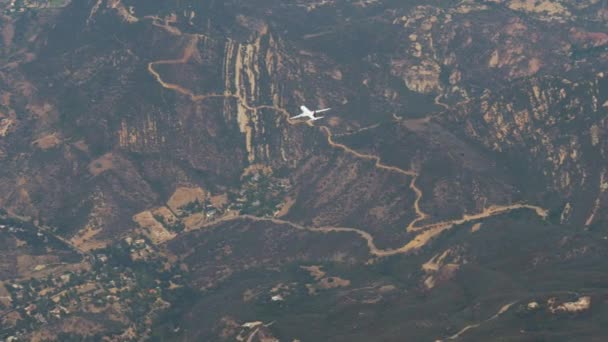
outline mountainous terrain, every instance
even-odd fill
[[[461,1],[227,0],[13,0],[0,3],[0,280],[0,337],[7,341],[537,341],[605,341],[608,337],[608,7],[604,0],[465,0]],[[312,123],[288,119],[300,112],[300,106],[332,108],[325,118]]]

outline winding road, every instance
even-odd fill
[[[263,221],[278,224],[288,225],[295,229],[326,233],[352,233],[356,234],[366,241],[370,254],[379,257],[383,257],[407,253],[420,248],[433,238],[453,226],[484,219],[489,217],[503,214],[516,210],[526,209],[534,211],[540,218],[546,218],[548,211],[541,207],[527,204],[495,205],[486,208],[481,212],[469,215],[465,214],[460,218],[423,225],[416,225],[430,217],[421,209],[420,202],[424,194],[416,185],[416,181],[419,176],[418,172],[384,164],[379,156],[359,152],[341,143],[335,142],[330,128],[326,126],[317,126],[325,135],[329,145],[357,158],[373,161],[376,168],[401,174],[412,178],[408,187],[415,193],[415,200],[413,206],[417,217],[406,226],[407,232],[418,233],[412,239],[398,248],[390,249],[382,249],[377,247],[371,234],[363,230],[355,228],[326,226],[322,227],[308,227],[296,223],[275,218],[266,218],[247,215],[227,216],[205,224],[200,227],[210,227],[226,221],[240,220]],[[222,94],[198,94],[178,84],[165,82],[155,66],[159,65],[183,64],[189,62],[197,50],[198,38],[206,36],[197,34],[183,34],[167,24],[161,25],[155,20],[154,25],[164,29],[173,35],[179,35],[188,36],[190,40],[186,46],[180,58],[175,59],[155,61],[148,64],[148,71],[162,87],[179,93],[188,97],[193,101],[201,101],[211,98],[234,98],[246,109],[254,111],[262,109],[270,109],[282,114],[288,119],[291,115],[286,109],[273,105],[250,106],[245,98],[238,94],[233,94],[227,90]],[[436,99],[436,103],[447,109],[447,105],[440,102]],[[289,124],[295,124],[288,120]]]

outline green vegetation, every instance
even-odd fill
[[[187,217],[191,215],[196,214],[202,213],[207,219],[212,219],[214,216],[223,214],[223,210],[214,206],[207,197],[202,203],[197,199],[194,201],[182,206],[178,208],[180,212],[179,211],[178,217],[181,218]],[[180,229],[177,226],[176,229]]]
[[[8,216],[4,209],[0,214],[0,232],[11,234],[20,240],[25,241],[28,247],[32,249],[33,254],[38,255],[47,254],[49,249],[65,252],[67,252],[64,256],[74,261],[79,258],[79,255],[73,251],[71,247],[54,236],[44,231],[37,225],[30,221],[18,218]]]
[[[197,213],[203,212],[205,209],[205,205],[201,203],[197,198],[195,201],[189,203],[178,208],[181,212],[180,217],[184,217]],[[204,203],[207,204],[209,203]]]
[[[239,210],[242,214],[247,214],[257,216],[272,216],[279,208],[289,188],[288,182],[284,179],[279,179],[263,173],[258,173],[244,177],[241,189],[238,194],[232,194],[231,199],[235,209]]]
[[[154,218],[159,222],[167,229],[173,232],[177,233],[181,232],[185,229],[185,225],[184,224],[181,220],[177,220],[173,223],[168,223],[162,215],[154,215]]]

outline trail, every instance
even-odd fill
[[[148,19],[152,20],[152,24],[163,29],[169,33],[177,36],[182,35],[182,32],[176,27],[169,25],[176,22],[177,21],[177,17],[171,17],[161,18],[157,16],[153,15],[148,15],[150,16],[144,16],[143,19]]]
[[[446,104],[440,101],[441,93],[434,98],[434,103],[442,107],[446,110],[450,109],[449,105]]]
[[[590,214],[586,220],[585,225],[587,227],[591,225],[592,224],[600,206],[602,195],[607,189],[608,191],[608,184],[605,179],[606,174],[606,170],[603,170],[600,176],[600,181],[599,192],[597,197],[594,203]]]
[[[464,214],[462,218],[448,221],[424,225],[416,228],[412,223],[407,228],[408,232],[414,232],[422,230],[438,228],[444,226],[452,226],[462,224],[467,222],[474,221],[506,213],[514,210],[525,209],[533,210],[538,216],[544,219],[548,214],[547,210],[538,206],[523,204],[512,204],[514,205],[498,206],[490,206],[479,213],[470,215]]]
[[[226,216],[200,226],[199,229],[216,226],[221,223],[239,220],[246,220],[258,222],[269,222],[280,225],[287,225],[295,229],[314,232],[329,233],[353,233],[358,235],[366,241],[370,254],[376,257],[385,257],[400,254],[406,254],[418,249],[431,239],[443,231],[455,225],[479,219],[480,214],[468,216],[458,220],[452,220],[438,223],[418,234],[414,238],[398,248],[390,249],[383,249],[376,246],[373,236],[367,232],[357,228],[328,226],[316,227],[309,227],[285,220],[275,218],[254,216],[246,214],[232,216]]]
[[[463,334],[469,330],[476,328],[480,326],[484,323],[486,323],[495,319],[509,310],[513,305],[517,303],[517,301],[508,304],[501,307],[499,311],[494,315],[486,320],[476,324],[469,325],[465,327],[455,334],[447,338],[449,340],[453,340],[458,338],[463,335]]]
[[[257,328],[248,336],[247,341],[248,342],[252,342],[254,337],[256,336],[259,331],[260,328],[259,327]]]
[[[384,164],[379,156],[361,153],[354,150],[343,144],[335,142],[331,131],[327,126],[320,126],[320,129],[325,132],[329,145],[335,148],[341,149],[345,152],[353,155],[356,157],[363,159],[371,160],[375,162],[375,167],[381,169],[396,172],[406,176],[413,177],[408,187],[415,193],[414,210],[417,217],[407,226],[408,232],[411,225],[412,228],[417,223],[429,217],[420,207],[419,203],[423,195],[422,191],[416,186],[416,181],[419,174],[413,170],[405,170],[398,167]]]
[[[395,166],[386,165],[381,161],[380,157],[373,155],[361,153],[354,150],[350,148],[343,144],[335,142],[331,131],[327,126],[319,126],[320,130],[324,132],[326,135],[329,145],[335,148],[341,149],[345,152],[354,156],[361,159],[371,160],[375,162],[375,167],[382,169],[396,172],[407,176],[416,177],[417,173],[411,170],[405,170]]]
[[[183,64],[188,63],[197,49],[197,45],[199,41],[199,35],[193,35],[189,43],[185,48],[181,58],[176,59],[155,61],[148,64],[148,71],[153,75],[156,80],[163,88],[175,91],[181,94],[188,96],[193,102],[201,101],[210,98],[221,98],[232,97],[236,98],[236,96],[229,93],[219,94],[212,93],[210,94],[196,94],[190,90],[178,84],[170,83],[164,81],[161,76],[153,67],[157,65],[166,65]]]
[[[516,204],[504,206],[491,206],[476,214],[470,215],[465,214],[462,218],[449,220],[420,226],[415,225],[430,217],[421,209],[420,202],[423,196],[422,190],[417,187],[416,182],[419,175],[417,171],[411,169],[407,170],[383,163],[379,156],[359,152],[341,143],[335,142],[330,128],[326,126],[317,126],[325,135],[329,145],[357,158],[372,161],[376,168],[398,173],[412,178],[408,187],[415,193],[415,200],[413,206],[416,216],[405,229],[409,232],[420,232],[412,239],[400,247],[392,249],[381,249],[376,246],[372,235],[361,229],[346,227],[308,227],[291,222],[274,218],[257,217],[249,215],[227,216],[205,224],[199,228],[213,226],[223,222],[241,219],[269,222],[288,225],[296,229],[317,232],[327,233],[336,232],[356,234],[366,241],[370,254],[379,257],[384,257],[399,254],[405,254],[420,248],[439,234],[453,226],[502,214],[519,209],[527,209],[534,210],[539,217],[546,218],[548,212],[541,207],[524,204]],[[290,114],[287,110],[276,105],[263,105],[251,107],[241,93],[234,94],[227,90],[222,94],[198,94],[178,84],[165,82],[153,66],[162,65],[183,64],[189,62],[196,51],[199,38],[207,36],[196,34],[184,34],[175,30],[165,22],[164,26],[157,23],[156,18],[152,18],[155,25],[165,29],[173,35],[189,35],[191,39],[180,58],[175,59],[155,61],[148,64],[148,70],[163,88],[175,91],[188,97],[193,101],[201,101],[211,98],[232,98],[238,101],[240,105],[248,110],[255,111],[263,109],[273,110],[284,115],[290,124],[297,124],[289,121]],[[437,97],[435,102],[447,109],[447,105],[439,102]],[[393,115],[396,120],[401,120],[398,116]],[[307,124],[314,127],[312,123]]]
[[[77,246],[73,244],[70,240],[63,237],[54,232],[51,227],[35,224],[35,228],[40,232],[42,232],[58,240],[64,244],[82,257],[82,261],[86,261],[88,257],[89,258],[93,258],[93,254],[91,253],[80,250]],[[10,218],[25,222],[31,222],[32,218],[18,215],[11,211],[7,209],[7,216]]]
[[[358,235],[366,241],[370,254],[377,257],[383,257],[407,253],[417,248],[415,245],[409,242],[401,247],[394,249],[382,249],[377,247],[374,242],[374,238],[369,233],[359,229],[347,227],[335,227],[331,226],[317,227],[308,227],[289,221],[273,218],[268,218],[249,215],[245,214],[246,215],[231,216],[219,219],[205,224],[198,228],[203,228],[216,226],[221,223],[239,220],[247,220],[257,222],[269,222],[280,225],[287,225],[295,229],[306,231],[326,233],[353,233]]]
[[[410,183],[410,189],[415,192],[416,197],[414,203],[414,209],[417,216],[407,227],[406,230],[409,231],[414,228],[415,224],[429,217],[428,215],[421,210],[420,205],[420,201],[423,197],[423,193],[416,185],[417,177],[413,177]]]

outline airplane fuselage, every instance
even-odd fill
[[[330,110],[330,108],[325,108],[325,109],[310,111],[307,107],[302,105],[300,108],[303,111],[298,115],[290,118],[290,119],[305,118],[309,118],[309,121],[314,121],[322,118],[324,117],[320,117],[316,116],[318,112],[319,113],[324,112]]]

